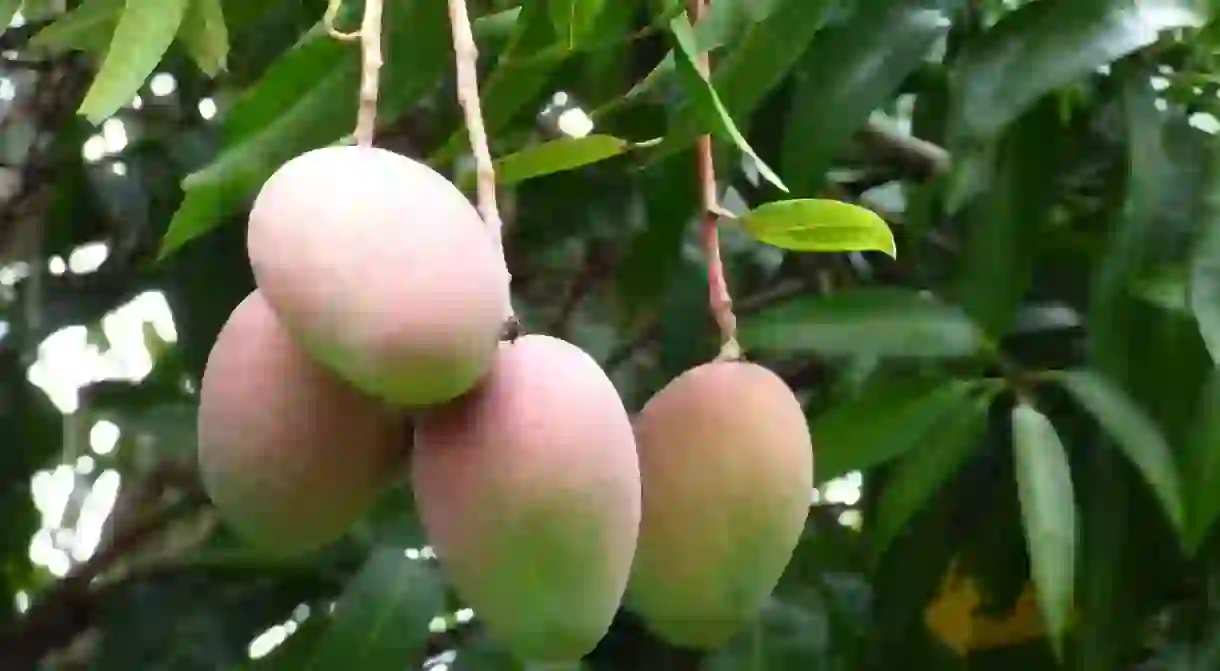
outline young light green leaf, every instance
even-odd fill
[[[695,112],[700,116],[704,128],[733,142],[739,149],[753,160],[760,174],[768,181],[786,193],[787,188],[773,170],[763,162],[741,133],[713,87],[698,65],[698,49],[693,30],[685,14],[670,20],[670,29],[677,47],[677,74],[691,100]]]
[[[556,32],[565,49],[572,51],[576,50],[591,33],[591,29],[595,27],[598,16],[604,7],[605,0],[549,0],[552,21]]]
[[[1179,477],[1172,449],[1153,420],[1118,387],[1099,374],[1089,370],[1074,370],[1058,374],[1055,378],[1097,422],[1133,464],[1153,490],[1172,525],[1181,534],[1185,532],[1185,512]]]
[[[1049,419],[1034,407],[1021,402],[1012,412],[1013,447],[1017,485],[1033,581],[1044,623],[1056,654],[1062,656],[1063,644],[1074,599],[1075,568],[1078,539],[1077,509],[1071,472],[1065,449]]]
[[[914,449],[937,422],[964,404],[977,382],[969,381],[915,378],[895,378],[885,375],[871,378],[858,395],[811,418],[810,431],[818,451],[815,472],[815,482],[824,483],[853,471],[870,469],[900,457]]]
[[[986,345],[979,330],[959,308],[916,292],[892,289],[861,289],[825,296],[802,296],[741,318],[738,338],[747,348],[786,353],[819,353],[832,356],[855,355],[926,358],[967,357],[981,353]]]
[[[742,216],[739,221],[745,230],[760,241],[786,250],[828,252],[877,251],[896,258],[896,246],[892,231],[882,218],[870,210],[852,204],[829,199],[795,199],[765,203]]]
[[[0,35],[3,35],[12,22],[12,21],[22,4],[22,0],[0,0]]]
[[[882,492],[875,519],[871,527],[871,555],[874,563],[880,559],[901,531],[958,470],[976,447],[985,427],[986,411],[995,395],[994,389],[982,395],[962,393],[941,396],[939,410],[911,440],[911,449],[896,465]]]
[[[93,53],[103,53],[110,43],[126,0],[92,0],[61,16],[37,32],[30,40],[29,46],[32,50],[49,54],[59,54],[71,50]]]
[[[225,68],[229,49],[229,38],[221,0],[190,0],[190,4],[179,31],[179,37],[201,71],[210,77],[214,77]]]
[[[190,0],[127,0],[114,32],[110,46],[95,78],[78,111],[96,126],[134,98],[143,84],[154,71],[176,36]]]
[[[583,137],[572,137],[557,139],[531,146],[496,160],[497,183],[508,185],[545,175],[574,169],[626,153],[633,146],[628,141],[608,135],[590,135]]]
[[[401,671],[404,660],[417,659],[430,637],[429,622],[443,613],[445,602],[444,584],[434,567],[423,560],[408,558],[402,547],[379,547],[374,550],[364,566],[349,583],[335,608],[330,626],[320,639],[310,661],[305,667],[306,671],[339,671],[353,668],[370,671],[388,670]]]

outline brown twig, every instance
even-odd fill
[[[344,41],[360,41],[362,49],[362,70],[356,126],[353,135],[357,144],[366,147],[373,147],[379,95],[379,80],[383,59],[381,40],[383,11],[383,0],[366,0],[360,30],[348,32],[340,31],[336,25],[337,16],[343,0],[329,0],[324,17],[324,23],[328,33],[332,38]]]
[[[737,325],[720,251],[718,228],[721,209],[719,205],[711,135],[705,134],[698,139],[696,144],[697,172],[701,187],[701,229],[707,265],[709,304],[721,335],[721,349],[717,360],[736,360],[742,356],[741,348],[736,337]],[[698,24],[711,0],[689,0],[688,9],[692,24]],[[710,75],[710,56],[704,51],[699,54],[698,65],[705,78]]]

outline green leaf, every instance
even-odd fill
[[[549,0],[552,22],[561,42],[567,50],[576,50],[590,34],[592,28],[596,26],[597,20],[605,5],[605,0]]]
[[[530,146],[522,150],[500,158],[496,163],[496,182],[503,185],[519,183],[532,178],[574,169],[623,154],[633,148],[631,143],[616,137],[605,135],[591,135],[583,137],[571,137],[558,139]]]
[[[1185,481],[1188,486],[1189,499],[1188,532],[1186,546],[1189,551],[1196,553],[1206,540],[1212,527],[1220,516],[1220,487],[1215,486],[1220,480],[1220,368],[1213,370],[1195,415],[1193,430],[1187,443],[1186,462],[1189,466]]]
[[[885,482],[871,529],[871,552],[874,563],[886,552],[901,531],[927,504],[958,470],[977,446],[985,428],[986,412],[999,388],[979,396],[960,392],[970,390],[962,382],[953,395],[943,394],[935,415],[927,417],[926,424],[918,426],[916,435],[910,439],[910,450],[896,465]]]
[[[952,64],[951,77],[954,92],[950,114],[950,127],[958,142],[986,142],[1046,93],[1074,82],[1104,66],[1156,41],[1158,30],[1202,25],[1207,17],[1196,9],[1192,0],[1162,0],[1156,10],[1145,7],[1145,3],[1105,0],[1075,0],[1071,2],[1029,2],[1006,16],[958,55]]]
[[[134,99],[142,85],[154,71],[176,36],[190,0],[128,0],[114,32],[109,49],[78,111],[93,124],[99,124]]]
[[[877,251],[896,258],[896,246],[892,232],[884,220],[871,210],[851,204],[829,199],[797,199],[766,203],[741,216],[740,223],[746,231],[762,242],[788,250],[830,252]]]
[[[1074,598],[1075,566],[1078,540],[1077,511],[1071,473],[1065,448],[1049,419],[1035,408],[1025,403],[1020,403],[1012,410],[1013,444],[1017,485],[1034,586],[1037,590],[1040,611],[1056,654],[1061,656]]]
[[[94,53],[103,53],[109,44],[124,8],[125,0],[94,0],[80,5],[75,9],[63,15],[37,32],[31,39],[29,45],[31,49],[48,54],[59,54],[71,50]]]
[[[0,0],[0,35],[4,34],[12,22],[12,21],[22,4],[22,0]]]
[[[359,50],[319,32],[283,56],[233,109],[222,129],[228,145],[212,163],[184,178],[185,197],[162,240],[159,259],[166,258],[189,241],[213,229],[240,207],[280,165],[300,153],[332,143],[352,131],[355,122],[360,66]],[[422,0],[397,0],[386,5],[386,63],[383,67],[379,119],[388,124],[439,81],[449,64],[451,56],[446,5]]]
[[[225,68],[229,49],[229,39],[221,0],[190,0],[190,4],[179,30],[179,37],[201,71],[210,77],[214,77]]]
[[[966,357],[982,352],[986,344],[977,328],[960,309],[916,292],[893,289],[862,289],[825,296],[800,297],[760,311],[741,320],[739,338],[747,348],[786,353],[819,353],[825,355],[870,355],[893,357]]]
[[[670,29],[677,47],[677,73],[694,108],[701,120],[703,128],[722,136],[734,143],[741,151],[753,159],[761,175],[778,188],[786,192],[787,188],[776,174],[759,157],[739,130],[713,87],[699,66],[699,54],[692,28],[686,17],[682,15],[670,21]]]
[[[794,92],[785,130],[780,171],[796,193],[813,195],[821,188],[825,172],[873,112],[890,98],[910,73],[920,67],[928,53],[946,32],[950,24],[943,11],[930,8],[925,0],[872,0],[861,4],[852,20],[826,29],[816,35],[794,72]]]
[[[443,614],[445,603],[444,584],[435,568],[424,560],[407,558],[403,548],[379,547],[374,550],[360,572],[350,581],[335,608],[330,625],[319,641],[306,671],[361,669],[365,671],[391,670],[400,671],[413,660],[419,659],[430,635],[429,624],[434,617]]]
[[[1213,135],[1208,134],[1205,171],[1206,177],[1193,215],[1203,230],[1193,255],[1188,291],[1190,309],[1199,327],[1199,331],[1213,361],[1220,366],[1220,144]]]
[[[987,333],[998,338],[1007,334],[1025,298],[1031,282],[1037,257],[1039,241],[1045,238],[1056,199],[1060,147],[1066,144],[1058,110],[1050,99],[1020,117],[1003,135],[995,152],[991,179],[986,184],[978,201],[970,203],[963,214],[966,233],[961,268],[956,281],[955,294],[960,304]]]
[[[1185,531],[1185,512],[1178,474],[1171,447],[1152,419],[1117,387],[1095,371],[1075,370],[1058,374],[1055,378],[1097,422],[1106,431],[1151,487],[1174,528],[1182,535]]]
[[[760,10],[748,8],[751,0],[741,0],[741,8],[719,7],[727,3],[718,1],[711,3],[712,11],[708,19],[700,22],[698,46],[706,49],[716,45],[714,41],[704,42],[703,24],[708,23],[708,37],[717,37],[719,31],[710,19],[723,11],[722,20],[740,23],[736,17],[748,12],[761,19],[749,24],[738,43],[717,63],[710,88],[716,91],[729,119],[750,119],[758,106],[786,77],[799,60],[816,33],[841,4],[830,0],[774,0],[764,16]],[[671,130],[655,151],[656,161],[688,147],[705,131],[708,109],[693,99],[690,104],[679,109]],[[692,54],[694,43],[692,39],[687,48]],[[675,60],[680,61],[685,58],[679,54]]]
[[[827,482],[853,471],[870,469],[900,457],[916,448],[936,423],[969,402],[969,393],[979,382],[970,381],[911,378],[895,378],[889,375],[877,375],[869,380],[858,395],[812,418],[810,431],[817,450],[815,474],[816,483]]]

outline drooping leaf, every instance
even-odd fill
[[[591,29],[596,26],[597,20],[605,5],[605,0],[549,0],[552,21],[562,44],[569,50],[576,50],[591,33]]]
[[[64,14],[51,23],[41,29],[30,39],[29,46],[32,50],[52,54],[57,54],[71,50],[96,53],[104,52],[108,46],[123,9],[125,0],[94,0],[80,5],[75,9]]]
[[[583,137],[572,137],[557,139],[531,146],[498,159],[495,165],[497,183],[507,185],[518,183],[533,178],[577,168],[623,154],[631,149],[632,143],[616,137],[605,135],[591,135]]]
[[[433,618],[443,613],[445,602],[444,584],[434,566],[419,558],[408,558],[401,547],[378,547],[371,554],[365,565],[349,583],[335,608],[330,626],[321,636],[305,671],[324,671],[356,668],[377,671],[381,669],[399,671],[407,664],[419,659],[430,635],[429,624]]]
[[[1196,552],[1207,538],[1220,514],[1220,487],[1215,486],[1220,479],[1220,369],[1216,369],[1212,374],[1195,414],[1193,430],[1187,443],[1185,461],[1189,469],[1184,479],[1188,496],[1188,530],[1186,546],[1189,551]]]
[[[1024,528],[1034,583],[1043,620],[1056,653],[1061,656],[1074,598],[1075,566],[1078,540],[1077,513],[1072,477],[1065,448],[1049,419],[1034,407],[1022,401],[1012,410],[1013,442],[1016,477]]]
[[[962,143],[987,141],[1048,92],[1068,84],[1155,41],[1159,30],[1202,25],[1206,19],[1192,0],[1163,0],[1154,11],[1142,3],[1105,0],[1077,0],[1065,3],[1031,2],[1006,15],[981,38],[968,46],[953,61],[951,75],[954,92],[950,114],[952,131]]]
[[[935,423],[967,401],[974,383],[968,381],[916,378],[891,378],[887,376],[876,376],[868,381],[858,395],[811,417],[810,430],[816,448],[815,481],[821,484],[856,470],[866,470],[900,457],[915,448]]]
[[[896,464],[885,484],[870,530],[871,544],[870,551],[875,561],[888,550],[894,539],[903,528],[954,475],[976,447],[985,427],[986,411],[997,389],[980,394],[956,393],[951,396],[947,393],[937,399],[940,403],[930,421],[920,427],[907,452]],[[960,391],[970,391],[969,387],[958,382]]]
[[[816,35],[794,70],[795,88],[786,124],[780,171],[797,195],[814,195],[820,187],[826,170],[872,113],[888,99],[910,73],[920,66],[925,56],[948,29],[949,21],[943,10],[930,7],[925,0],[873,0],[860,4],[852,20],[826,29]]]
[[[179,37],[198,66],[207,76],[214,77],[225,68],[229,50],[229,38],[221,0],[190,0],[190,4],[179,31]]]
[[[748,233],[765,243],[788,250],[830,252],[865,251],[878,251],[896,258],[896,247],[892,231],[882,218],[870,210],[853,204],[827,199],[796,199],[766,203],[740,217],[740,223]]]
[[[127,0],[117,24],[108,50],[78,112],[96,125],[134,99],[138,91],[160,63],[162,58],[173,42],[186,12],[189,0]]]
[[[676,47],[678,77],[691,101],[693,107],[700,119],[703,129],[729,140],[754,161],[757,168],[764,178],[783,191],[788,190],[778,176],[759,157],[739,130],[710,82],[699,66],[699,54],[693,31],[684,14],[670,21],[670,28]]]
[[[965,357],[980,353],[986,347],[980,332],[961,310],[932,297],[898,289],[861,289],[825,296],[800,297],[760,311],[741,320],[739,338],[747,348],[786,353],[819,353],[825,355],[870,355],[893,357]]]
[[[3,35],[8,28],[22,4],[22,0],[0,0],[0,35]]]
[[[1193,255],[1188,293],[1190,310],[1198,324],[1201,335],[1213,361],[1220,366],[1220,145],[1214,136],[1208,135],[1205,140],[1208,144],[1207,159],[1204,168],[1206,177],[1199,200],[1193,213],[1202,230],[1199,241]]]
[[[748,23],[737,45],[719,60],[711,79],[711,86],[717,93],[728,119],[744,123],[768,94],[781,83],[801,57],[816,33],[825,23],[838,4],[829,0],[773,0],[767,14],[757,21]],[[655,152],[658,159],[689,147],[706,129],[707,108],[694,99],[690,104],[679,109],[672,129]],[[733,17],[750,10],[742,9],[732,15],[727,8],[720,8],[724,13],[721,20],[732,21]],[[692,38],[687,48],[693,54],[695,43],[702,49],[713,45]],[[712,37],[717,36],[712,21],[707,21]],[[758,0],[740,0],[744,5]],[[718,3],[714,2],[712,6],[715,13]]]
[[[967,227],[965,246],[955,291],[962,306],[985,331],[997,338],[1006,335],[1014,322],[1031,282],[1041,239],[1049,226],[1056,195],[1056,168],[1059,164],[1058,148],[1064,144],[1056,139],[1061,131],[1060,116],[1052,101],[1046,101],[1023,115],[1002,135],[995,153],[991,174],[977,201],[970,203],[962,213]]]
[[[1098,373],[1084,369],[1064,372],[1055,378],[1111,437],[1122,452],[1133,464],[1153,490],[1172,525],[1180,534],[1185,532],[1185,512],[1178,473],[1171,448],[1153,420],[1115,385]]]

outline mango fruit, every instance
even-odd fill
[[[404,459],[405,429],[401,419],[381,402],[356,390],[312,359],[288,334],[261,293],[256,290],[246,297],[231,314],[211,350],[202,381],[198,414],[198,458],[203,486],[223,519],[241,536],[269,553],[286,555],[306,552],[339,538],[371,506]]]
[[[487,371],[495,355],[507,309],[508,281],[507,269],[476,209],[456,186],[424,164],[385,149],[356,146],[332,146],[303,153],[284,164],[261,187],[248,218],[247,247],[256,283],[285,325],[311,355],[363,391],[400,407],[424,407],[450,400],[469,390]]]
[[[813,448],[804,413],[794,393],[780,377],[761,365],[737,361],[721,361],[702,364],[683,373],[651,397],[633,420],[641,470],[643,512],[636,556],[625,602],[661,640],[686,648],[711,649],[723,645],[756,618],[788,564],[803,531],[810,505],[813,482]]]
[[[609,378],[589,355],[569,342],[543,335],[527,335],[502,344],[488,377],[461,399],[420,413],[412,458],[412,482],[423,528],[456,592],[515,657],[528,662],[572,662],[592,650],[605,634],[621,602],[636,545],[641,506],[638,462],[629,415]]]

